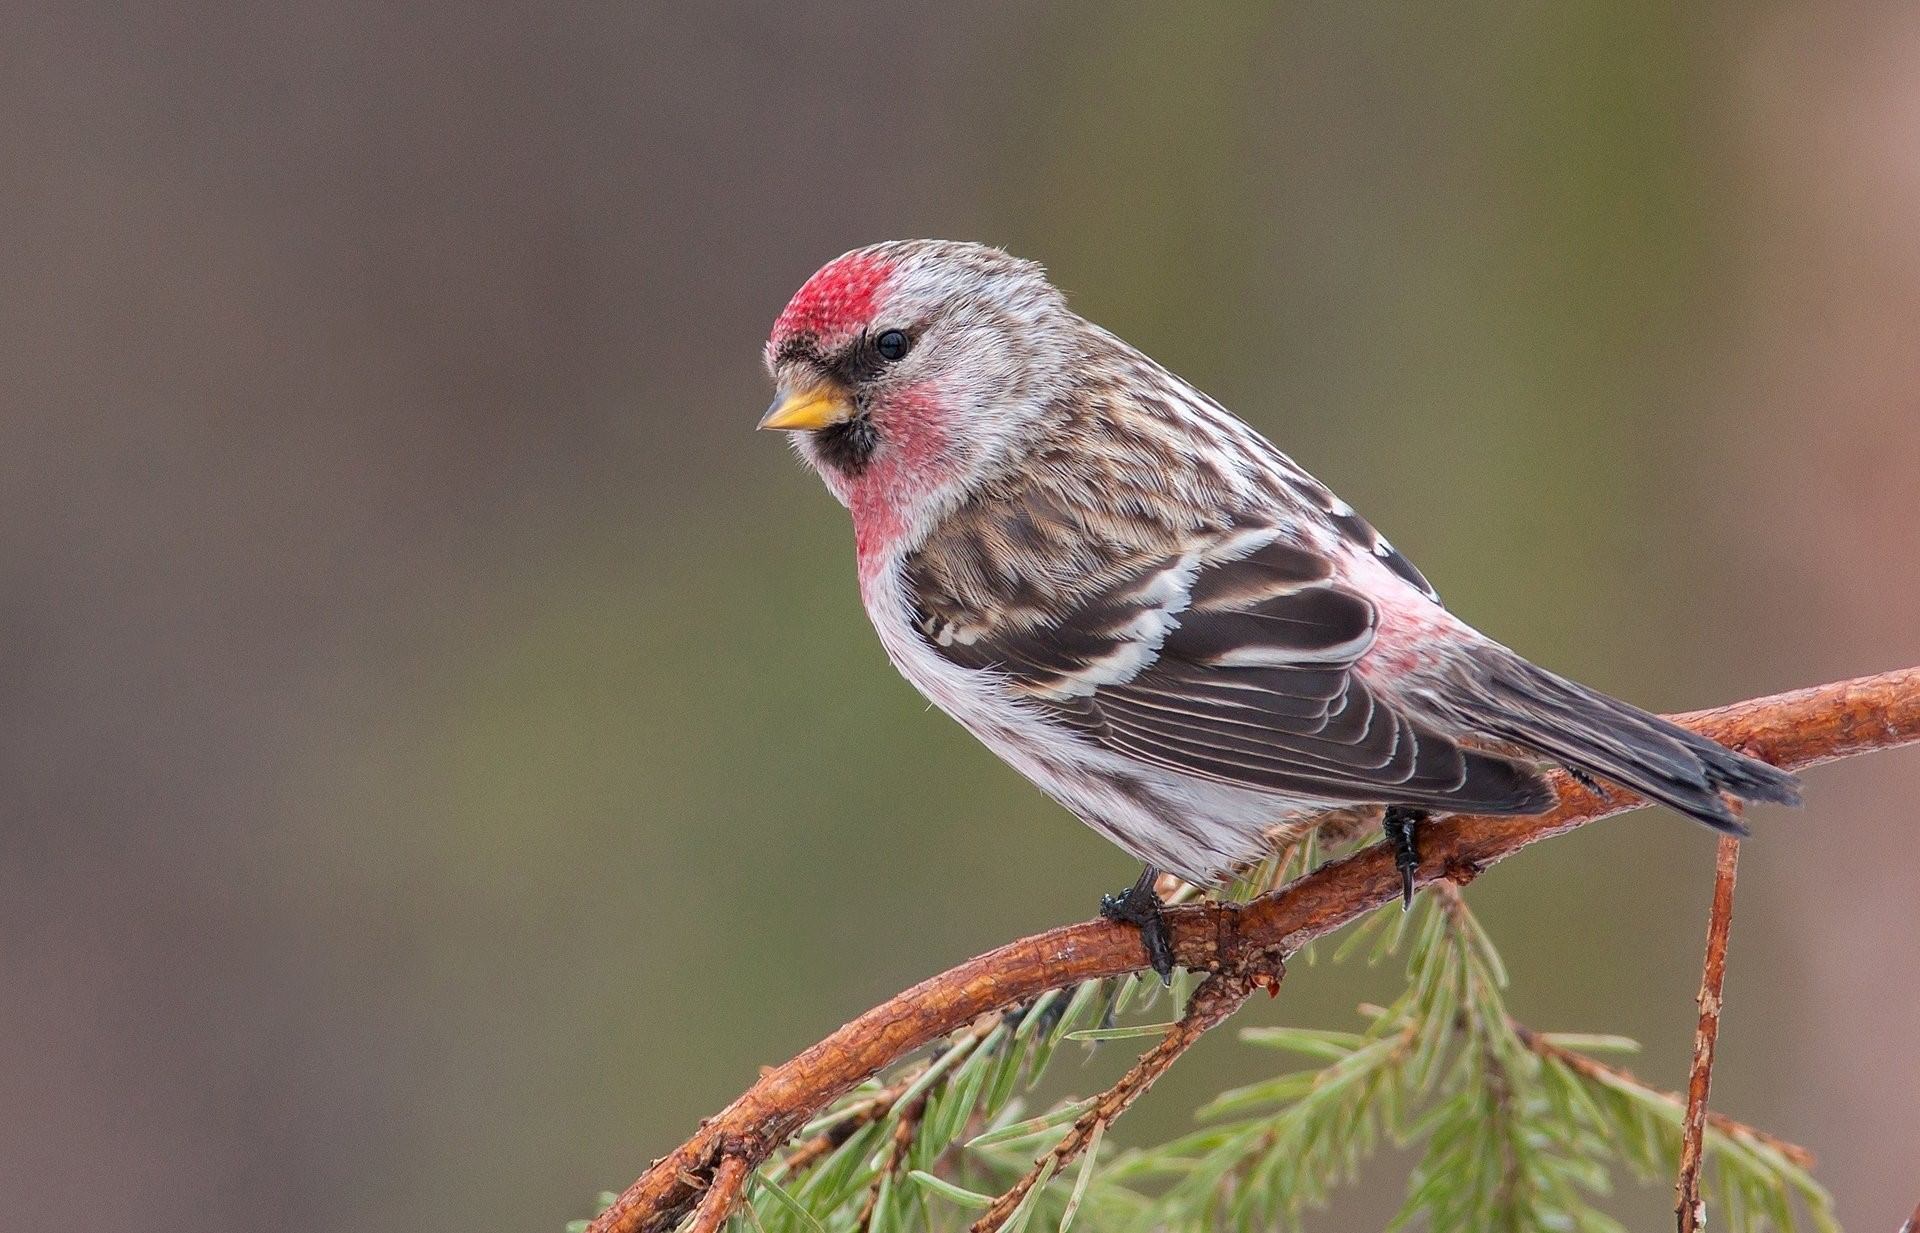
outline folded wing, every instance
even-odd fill
[[[1241,526],[1197,532],[1151,551],[1118,549],[1088,567],[1066,603],[1049,610],[1031,604],[1032,588],[1000,605],[977,584],[995,570],[970,568],[970,589],[942,585],[949,571],[935,561],[910,561],[906,579],[924,636],[939,653],[963,667],[992,671],[1051,720],[1116,753],[1167,770],[1233,786],[1335,802],[1400,804],[1453,811],[1535,813],[1552,801],[1545,783],[1535,772],[1502,758],[1462,747],[1388,704],[1352,670],[1373,642],[1376,612],[1370,600],[1335,581],[1327,559],[1287,541],[1274,526]]]

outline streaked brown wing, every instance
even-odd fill
[[[1376,610],[1365,597],[1334,582],[1328,561],[1277,537],[1273,528],[1241,527],[1192,535],[1174,551],[1116,553],[1072,590],[1073,600],[1056,613],[1035,609],[1027,586],[1003,608],[977,593],[963,604],[939,584],[940,571],[910,560],[907,579],[924,634],[941,655],[967,668],[996,670],[1057,722],[1118,753],[1173,771],[1235,786],[1337,801],[1396,803],[1460,811],[1529,812],[1549,800],[1539,776],[1503,759],[1464,748],[1388,706],[1352,670],[1373,640]]]

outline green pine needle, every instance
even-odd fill
[[[1393,1229],[1624,1231],[1603,1206],[1622,1182],[1667,1186],[1678,1155],[1684,1110],[1676,1099],[1594,1059],[1639,1048],[1623,1036],[1584,1033],[1520,1034],[1504,1007],[1508,974],[1491,939],[1457,893],[1428,893],[1412,913],[1383,909],[1357,924],[1332,954],[1336,963],[1364,953],[1370,965],[1404,952],[1408,985],[1390,1006],[1368,1008],[1361,1032],[1264,1026],[1239,1032],[1242,1043],[1300,1064],[1217,1096],[1199,1110],[1200,1128],[1171,1142],[1103,1153],[1105,1125],[1094,1128],[1086,1152],[1057,1179],[1050,1151],[1093,1100],[1069,1101],[1029,1114],[1018,1091],[1041,1082],[1060,1043],[1158,1038],[1171,1024],[1144,1021],[1162,992],[1151,976],[1096,981],[1046,995],[992,1027],[957,1034],[950,1046],[851,1092],[760,1170],[732,1227],[750,1233],[956,1233],[1043,1158],[1040,1177],[1005,1227],[1010,1231],[1089,1229],[1125,1233],[1294,1230],[1338,1188],[1355,1182],[1383,1143],[1420,1152]],[[1763,1138],[1713,1127],[1707,1132],[1703,1189],[1717,1228],[1737,1233],[1838,1233],[1830,1197],[1806,1171]],[[1303,843],[1245,880],[1253,893],[1317,863],[1317,849]],[[824,1133],[841,1141],[789,1170],[792,1148]],[[1184,972],[1171,992],[1176,1014],[1195,984]],[[872,1101],[903,1081],[909,1085],[877,1116]],[[905,1141],[899,1119],[918,1117]]]

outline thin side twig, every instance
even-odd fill
[[[913,1068],[900,1081],[847,1109],[844,1116],[826,1129],[796,1147],[784,1157],[782,1163],[787,1175],[795,1174],[809,1167],[845,1143],[867,1125],[882,1120],[889,1115],[894,1104],[920,1072],[920,1068]]]
[[[1727,946],[1732,913],[1739,844],[1736,836],[1724,835],[1719,839],[1716,854],[1716,875],[1699,998],[1699,1016],[1688,1083],[1687,1104],[1676,1189],[1676,1214],[1678,1233],[1696,1233],[1705,1224],[1706,1214],[1700,1190],[1709,1090],[1721,1010]]]
[[[874,1007],[781,1065],[766,1069],[755,1084],[647,1170],[591,1226],[591,1233],[666,1233],[702,1195],[700,1183],[729,1151],[762,1163],[818,1111],[878,1071],[980,1017],[1081,981],[1135,973],[1147,965],[1136,928],[1092,920],[1020,939],[954,967]],[[1920,741],[1920,673],[1920,666],[1671,717],[1695,731],[1782,768],[1795,769]],[[1217,970],[1228,951],[1264,947],[1284,955],[1400,897],[1400,880],[1386,845],[1375,844],[1242,906],[1194,905],[1168,910],[1176,962],[1191,969]],[[1596,790],[1557,775],[1558,804],[1534,818],[1451,816],[1424,836],[1417,882],[1466,881],[1529,845],[1647,804],[1624,790]],[[626,887],[610,884],[599,893],[625,895]]]
[[[1276,991],[1281,969],[1275,959],[1256,972],[1223,969],[1210,974],[1196,988],[1181,1019],[1112,1086],[1104,1092],[1077,1119],[1060,1142],[1037,1159],[1030,1171],[992,1203],[970,1228],[970,1233],[995,1233],[1009,1220],[1036,1185],[1060,1172],[1172,1066],[1199,1038],[1233,1014],[1258,986]]]
[[[925,1112],[931,1093],[929,1089],[924,1091],[902,1110],[890,1139],[886,1154],[879,1171],[870,1186],[855,1221],[855,1228],[863,1231],[871,1229],[882,1192],[898,1172],[907,1155]]]
[[[1526,1048],[1538,1056],[1556,1061],[1586,1078],[1599,1084],[1628,1086],[1658,1095],[1678,1108],[1685,1108],[1686,1096],[1652,1087],[1627,1069],[1606,1064],[1583,1053],[1555,1044],[1546,1034],[1510,1018],[1509,1027]],[[1706,1115],[1707,1126],[1725,1136],[1766,1148],[1802,1169],[1813,1169],[1818,1161],[1807,1148],[1710,1109]]]
[[[742,1196],[752,1165],[743,1155],[729,1154],[724,1156],[715,1168],[710,1182],[700,1201],[693,1220],[687,1227],[685,1233],[718,1233]]]

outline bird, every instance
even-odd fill
[[[1403,908],[1413,902],[1421,830],[1451,814],[1531,815],[1555,803],[1547,772],[1618,785],[1724,833],[1747,833],[1734,801],[1798,804],[1796,777],[1533,664],[1452,614],[1420,571],[1352,507],[1227,408],[1119,337],[1075,313],[1039,264],[972,241],[910,240],[872,244],[835,257],[806,280],[778,315],[763,352],[777,395],[757,427],[789,433],[796,451],[851,514],[859,595],[890,661],[915,688],[1055,801],[1144,865],[1131,889],[1101,899],[1102,915],[1138,926],[1149,965],[1168,980],[1174,958],[1155,883],[1162,870],[1206,888],[1334,816],[1377,813],[1400,877]]]

